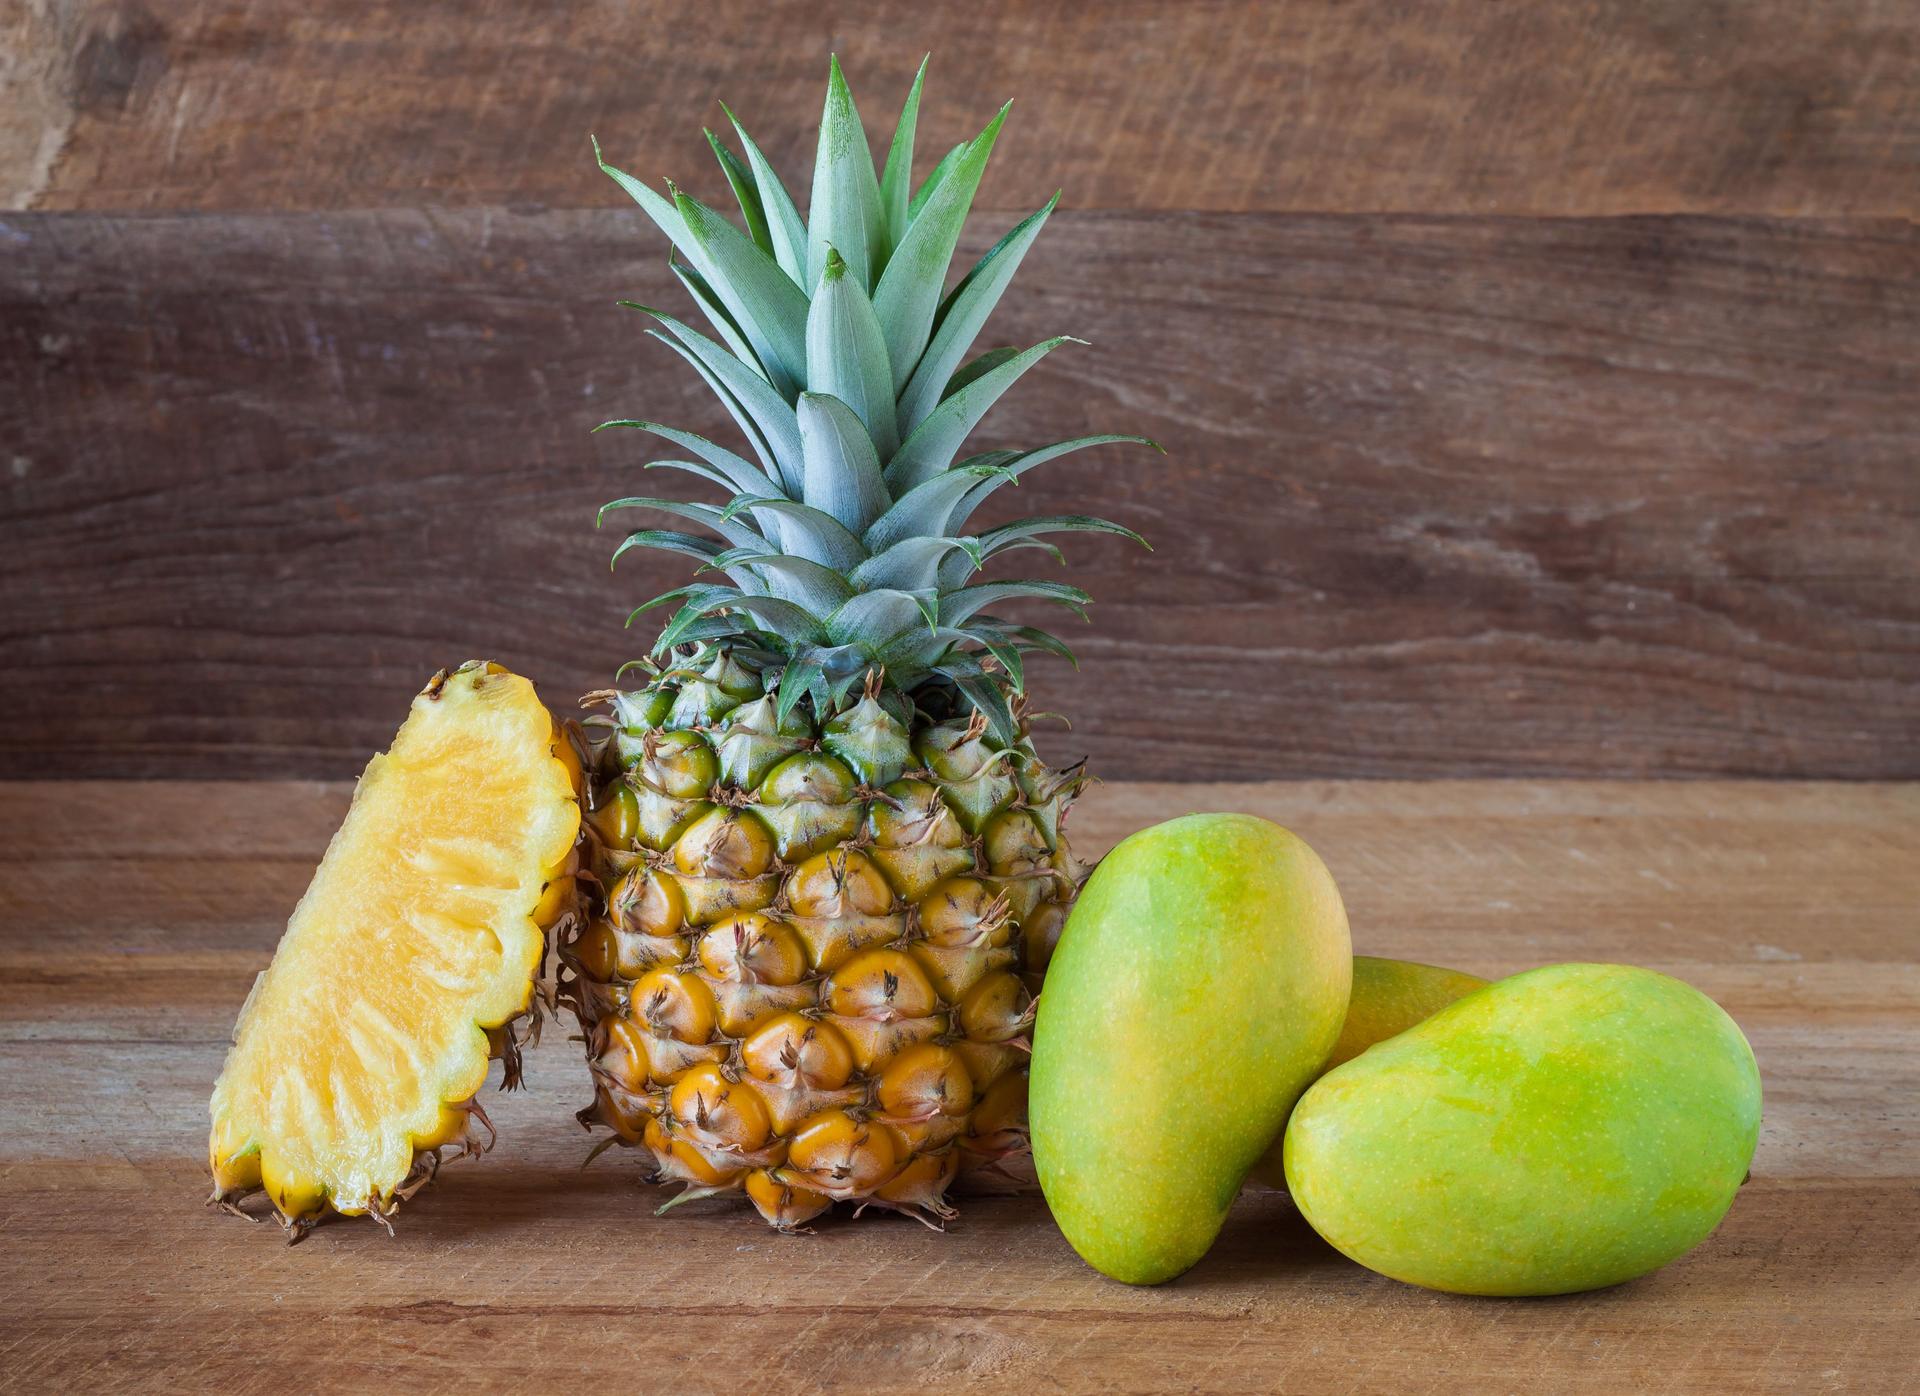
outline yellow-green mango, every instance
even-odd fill
[[[1413,962],[1358,955],[1354,956],[1352,989],[1345,1023],[1325,1069],[1330,1070],[1361,1054],[1373,1045],[1408,1030],[1464,996],[1488,985],[1489,981],[1464,972]]]
[[[1293,1199],[1316,1232],[1348,1256],[1386,1275],[1429,1288],[1476,1295],[1543,1295],[1595,1289],[1637,1277],[1673,1260],[1704,1240],[1719,1224],[1749,1168],[1760,1124],[1761,1082],[1751,1049],[1734,1021],[1710,999],[1680,981],[1641,968],[1567,963],[1523,973],[1482,989],[1321,1077],[1295,1107],[1284,1138],[1285,1177]]]
[[[1413,962],[1356,955],[1353,961],[1351,996],[1344,1026],[1323,1072],[1345,1063],[1377,1043],[1404,1032],[1460,998],[1487,985],[1488,981],[1460,971]],[[1283,1137],[1278,1135],[1252,1171],[1255,1178],[1274,1189],[1286,1188],[1282,1155]]]
[[[1054,1219],[1082,1259],[1111,1278],[1138,1284],[1165,1282],[1194,1265],[1210,1247],[1248,1170],[1281,1128],[1299,1093],[1316,1075],[1338,1037],[1349,995],[1352,960],[1347,918],[1331,874],[1306,842],[1275,824],[1246,815],[1208,814],[1183,817],[1134,834],[1106,856],[1080,895],[1049,966],[1035,1027],[1030,1088],[1030,1126],[1037,1173]]]

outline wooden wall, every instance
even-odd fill
[[[1094,506],[1151,536],[1152,555],[1100,538],[1068,546],[1095,621],[1071,632],[1083,667],[1038,669],[1037,697],[1076,722],[1050,746],[1118,777],[1507,774],[1920,777],[1920,49],[1920,6],[1860,0],[1588,0],[1584,3],[888,4],[602,3],[0,0],[0,775],[350,775],[385,736],[434,666],[482,653],[526,670],[558,701],[595,685],[650,638],[620,630],[627,608],[670,581],[671,562],[628,561],[611,577],[593,506],[633,486],[645,443],[587,427],[635,413],[721,432],[719,411],[616,298],[677,300],[657,235],[587,159],[589,130],[627,167],[720,198],[699,133],[724,96],[800,183],[830,47],[841,53],[872,125],[887,121],[923,51],[934,52],[922,150],[943,149],[1009,95],[1017,101],[986,186],[976,248],[1059,186],[1066,198],[990,336],[1012,343],[1066,330],[1093,341],[1036,370],[977,439],[1005,445],[1099,429],[1150,433],[1170,452],[1089,454],[1030,477],[1021,512]]]

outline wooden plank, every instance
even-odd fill
[[[1091,630],[1071,629],[1084,669],[1037,668],[1040,703],[1076,720],[1047,747],[1126,778],[1543,773],[1904,777],[1920,773],[1920,234],[1912,224],[1067,215],[1048,231],[992,337],[1014,343],[1069,329],[1093,339],[1037,368],[979,434],[981,446],[1130,428],[1165,442],[1168,457],[1116,450],[1037,471],[993,506],[1035,513],[1096,507],[1152,536],[1154,554],[1103,537],[1070,545],[1076,577],[1100,599]],[[585,434],[602,417],[640,413],[726,436],[722,411],[614,297],[672,297],[656,238],[638,214],[487,211],[254,217],[15,216],[0,242],[0,433],[7,441],[0,590],[20,599],[0,626],[0,770],[15,775],[353,775],[433,667],[485,653],[533,675],[555,702],[597,686],[650,638],[618,629],[629,606],[682,579],[669,558],[631,560],[609,581],[594,505],[633,488],[648,446],[630,433]]]
[[[582,1070],[557,1032],[530,1056],[530,1091],[488,1100],[503,1140],[483,1162],[457,1165],[402,1213],[394,1242],[369,1224],[326,1226],[300,1247],[201,1208],[204,1101],[230,1018],[343,806],[344,788],[289,782],[66,782],[0,784],[0,1343],[9,1389],[271,1390],[296,1369],[307,1386],[431,1391],[567,1380],[682,1390],[903,1388],[955,1382],[985,1391],[1408,1391],[1912,1392],[1920,1360],[1920,1155],[1920,1031],[1911,911],[1920,898],[1920,787],[1848,784],[1460,782],[1098,787],[1075,816],[1081,847],[1095,853],[1140,824],[1197,807],[1242,808],[1285,820],[1321,848],[1343,885],[1363,947],[1503,972],[1537,960],[1602,954],[1677,971],[1723,1000],[1754,1038],[1769,1096],[1755,1177],[1714,1239],[1674,1266],[1618,1289],[1547,1302],[1478,1301],[1437,1296],[1370,1275],[1320,1244],[1279,1194],[1248,1192],[1203,1265],[1169,1287],[1143,1292],[1103,1281],[1071,1255],[1034,1195],[972,1196],[946,1236],[891,1218],[831,1222],[810,1238],[776,1239],[732,1206],[700,1202],[658,1219],[624,1158],[577,1169],[585,1141],[567,1118]]]
[[[891,0],[859,11],[721,0],[690,7],[652,1],[551,10],[495,0],[387,0],[291,5],[279,0],[78,1],[16,7],[3,35],[15,69],[0,127],[20,129],[0,170],[0,207],[62,209],[280,209],[520,203],[600,207],[612,197],[587,160],[587,132],[646,174],[671,173],[702,193],[718,192],[697,128],[723,120],[714,99],[731,100],[792,180],[808,173],[828,50],[841,53],[876,126],[889,121],[922,53],[934,53],[922,168],[1009,97],[1019,104],[992,186],[1005,202],[1036,205],[1063,184],[1071,208],[1594,214],[1673,212],[1913,214],[1920,183],[1920,112],[1909,76],[1920,57],[1920,14],[1884,0],[1754,0],[1714,7],[1613,0],[1578,5],[1208,0],[1056,6],[988,0],[958,8]]]
[[[1920,785],[1778,784],[1702,781],[1652,787],[1631,781],[1306,782],[1263,785],[1098,783],[1072,808],[1068,831],[1081,857],[1097,858],[1125,835],[1155,820],[1205,810],[1237,810],[1272,819],[1308,837],[1340,881],[1361,952],[1440,962],[1492,976],[1562,959],[1631,959],[1659,935],[1657,962],[1741,967],[1724,985],[1752,1010],[1779,1016],[1778,995],[1830,965],[1900,965],[1914,960],[1915,907],[1920,907]],[[235,977],[259,969],[346,808],[349,786],[267,781],[193,782],[6,782],[0,805],[0,918],[29,960],[73,918],[77,885],[90,901],[119,909],[89,932],[91,952],[136,955],[139,966],[171,963],[155,956],[218,956]],[[40,992],[0,973],[0,1016],[29,1013]],[[55,956],[41,972],[68,974],[67,961]]]

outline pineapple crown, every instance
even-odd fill
[[[1146,437],[1106,434],[958,458],[964,440],[1003,393],[1067,337],[966,356],[1059,197],[1013,227],[943,296],[957,242],[1007,110],[944,156],[916,190],[910,180],[925,61],[906,99],[883,169],[879,173],[838,59],[832,60],[806,222],[761,150],[723,104],[746,158],[705,132],[738,203],[745,229],[667,182],[664,194],[594,156],[672,241],[669,264],[719,339],[713,340],[665,311],[622,301],[659,322],[647,331],[688,360],[738,424],[752,459],[686,431],[639,419],[602,424],[643,430],[681,447],[693,458],[652,462],[710,479],[730,495],[724,506],[639,496],[614,500],[600,511],[646,508],[694,521],[721,540],[663,528],[632,531],[616,549],[657,548],[697,559],[697,580],[646,602],[628,618],[678,602],[653,651],[663,657],[679,646],[713,647],[762,676],[782,720],[804,696],[824,719],[876,668],[905,693],[932,683],[956,690],[1007,741],[1015,733],[1010,698],[1024,691],[1023,656],[1038,650],[1073,657],[1053,634],[988,613],[1002,602],[1039,597],[1083,614],[1088,594],[1060,581],[975,579],[985,563],[1001,552],[1037,547],[1064,561],[1045,535],[1077,531],[1140,536],[1113,522],[1082,515],[1033,517],[971,533],[967,524],[986,498],[1030,469],[1086,447],[1125,441],[1154,446]]]

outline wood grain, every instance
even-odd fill
[[[1151,536],[1153,554],[1107,538],[1072,545],[1075,574],[1099,599],[1093,628],[1068,630],[1084,668],[1036,670],[1037,696],[1076,722],[1048,746],[1120,778],[1474,774],[1912,776],[1920,773],[1920,239],[1911,223],[1067,214],[1048,229],[991,340],[1023,343],[1067,329],[1095,343],[1050,357],[982,428],[981,447],[1117,429],[1154,435],[1170,453],[1093,453],[1031,476],[1001,507],[1034,514],[1094,506]],[[391,732],[408,697],[437,665],[484,653],[531,674],[556,703],[595,686],[651,638],[618,629],[629,606],[680,580],[669,559],[604,571],[612,540],[589,527],[595,504],[638,487],[643,440],[586,429],[607,416],[642,414],[725,435],[720,409],[614,298],[680,300],[637,213],[491,211],[275,216],[16,215],[0,223],[0,409],[0,589],[10,600],[0,624],[0,771],[15,775],[350,775]]]
[[[1627,959],[1680,974],[1721,999],[1754,1040],[1768,1096],[1756,1173],[1716,1237],[1676,1265],[1617,1290],[1547,1301],[1479,1301],[1436,1296],[1368,1274],[1320,1244],[1279,1194],[1248,1193],[1207,1261],[1172,1286],[1144,1292],[1105,1282],[1076,1261],[1033,1196],[968,1197],[960,1224],[943,1237],[896,1219],[836,1220],[809,1238],[782,1241],[727,1205],[702,1202],[657,1219],[625,1159],[576,1168],[586,1143],[569,1121],[583,1069],[557,1032],[530,1057],[531,1090],[488,1102],[504,1136],[494,1155],[456,1168],[402,1213],[395,1242],[368,1224],[326,1226],[300,1247],[201,1208],[204,1102],[232,1017],[345,804],[337,784],[65,782],[0,784],[0,1341],[9,1389],[272,1390],[286,1385],[438,1391],[507,1383],[706,1391],[917,1387],[956,1381],[984,1391],[1227,1391],[1914,1392],[1919,1368],[1920,1050],[1913,913],[1920,900],[1920,786],[1522,781],[1098,787],[1075,813],[1076,839],[1093,853],[1144,823],[1195,808],[1239,808],[1282,819],[1321,849],[1348,897],[1358,947],[1499,974],[1568,957]]]
[[[33,133],[1,148],[0,207],[59,209],[297,209],[526,203],[599,207],[606,191],[585,156],[589,131],[647,175],[670,173],[703,192],[716,185],[696,125],[722,121],[715,99],[729,99],[791,177],[809,169],[828,50],[842,54],[875,126],[888,123],[922,53],[935,55],[924,148],[934,155],[971,133],[1001,99],[1019,103],[992,187],[1005,202],[1036,205],[1063,184],[1070,208],[1592,214],[1667,212],[1911,215],[1920,195],[1920,105],[1910,76],[1920,56],[1920,11],[1883,0],[1599,1],[1575,5],[1211,0],[1055,5],[993,0],[952,7],[890,0],[853,11],[802,3],[587,3],[556,10],[495,0],[170,0],[16,0],[0,29],[11,72],[0,122]]]

